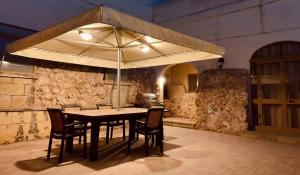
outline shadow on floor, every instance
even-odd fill
[[[145,157],[144,150],[144,143],[142,138],[132,145],[132,149],[130,153],[128,153],[127,148],[127,141],[123,142],[121,138],[115,138],[111,140],[110,144],[105,144],[104,140],[100,140],[99,147],[98,161],[89,161],[88,157],[84,160],[82,152],[82,145],[74,144],[74,150],[72,154],[64,153],[63,159],[64,159],[62,164],[57,164],[59,152],[59,144],[55,145],[51,152],[51,156],[50,160],[46,160],[46,154],[47,150],[45,150],[45,156],[33,159],[18,161],[15,164],[15,166],[25,171],[38,172],[48,169],[52,167],[59,167],[77,163],[93,169],[95,170],[99,170],[111,167],[116,165],[121,164],[132,161],[136,161],[138,163],[143,164],[152,172],[158,172],[167,171],[175,168],[181,165],[182,162],[166,155],[160,155],[159,146],[149,146],[150,157]],[[164,151],[172,150],[181,147],[181,146],[164,142]],[[141,159],[145,158],[143,162],[137,159]],[[168,138],[171,139],[176,139],[174,138]]]

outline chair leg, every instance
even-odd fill
[[[153,147],[154,143],[154,136],[156,135],[152,134],[151,137],[151,144]]]
[[[125,124],[125,120],[123,120],[123,141],[125,141],[125,128],[126,130],[125,126],[126,128]]]
[[[114,138],[113,137],[113,131],[114,127],[115,126],[111,125],[111,129],[110,133],[111,131],[110,135],[110,139]]]
[[[110,143],[109,142],[109,123],[107,123],[106,134],[106,144]]]
[[[48,147],[47,156],[48,161],[50,158],[50,156],[52,144],[53,135],[51,131],[50,135]]]
[[[160,145],[160,153],[163,154],[164,150],[164,146],[162,133],[159,133]],[[158,137],[158,136],[157,135],[157,137]]]
[[[139,140],[139,126],[137,124],[136,129],[136,140]]]
[[[60,152],[59,157],[59,161],[57,162],[62,163],[64,150],[64,137],[65,137],[64,135],[61,141]]]
[[[148,134],[145,134],[145,155],[148,156],[149,155],[149,151],[148,148],[149,146],[148,139],[149,141]]]
[[[84,155],[83,155],[85,159],[87,156],[87,124],[85,124],[83,132],[83,136],[84,148]]]
[[[82,136],[79,136],[79,139],[78,144],[81,144]]]

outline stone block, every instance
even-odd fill
[[[256,34],[261,32],[260,15],[259,8],[249,8],[249,9],[228,14],[219,17],[220,34],[219,32],[220,39],[221,38],[226,38],[231,37],[248,35],[252,34]],[[241,30],[241,25],[243,26],[243,30]]]
[[[297,28],[300,26],[300,22],[299,20],[300,16],[299,9],[299,1],[297,0],[286,0],[282,1],[278,1],[273,3],[265,4],[263,7],[263,13],[264,17],[263,20],[265,31],[268,32],[282,30],[286,29]]]
[[[31,96],[35,95],[34,94],[35,89],[33,85],[25,85],[25,95]]]
[[[32,107],[33,103],[33,97],[25,96],[12,96],[12,99],[11,108],[17,109],[24,108]]]
[[[208,34],[210,36],[210,40],[215,39],[216,39],[217,33],[218,32],[217,29],[218,28],[217,17],[212,17],[214,18],[210,18],[201,20],[196,20],[192,22],[186,23],[177,27],[176,28],[177,31],[191,35],[196,37],[200,37],[202,39],[206,39]]]
[[[0,95],[0,108],[9,108],[11,105],[11,96],[9,95]]]
[[[10,112],[0,112],[0,125],[12,124],[11,123]]]
[[[16,136],[19,130],[19,124],[11,124],[9,125],[0,125],[0,144],[4,144],[13,143],[16,141]]]
[[[32,111],[26,111],[23,113],[22,122],[25,124],[30,124],[31,119],[32,115]]]
[[[18,78],[13,78],[13,83],[16,84],[32,84],[33,83],[33,79]]]
[[[23,112],[9,112],[8,114],[10,122],[10,124],[22,124],[23,122],[22,117],[23,119]]]
[[[9,95],[24,95],[24,85],[18,84],[12,84],[4,83],[0,83],[0,94]]]
[[[0,83],[12,83],[12,78],[8,77],[0,77]]]

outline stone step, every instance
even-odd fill
[[[300,137],[288,135],[280,133],[265,133],[254,131],[248,131],[246,132],[241,134],[241,136],[254,139],[259,139],[263,140],[272,141],[285,144],[289,144],[296,145],[300,146]]]
[[[182,118],[174,117],[166,117],[168,118],[163,118],[164,125],[179,127],[186,128],[192,128],[192,129],[196,128],[197,120],[195,119]]]

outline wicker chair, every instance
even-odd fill
[[[112,139],[113,135],[113,132],[114,126],[122,126],[123,132],[123,141],[125,141],[125,136],[126,138],[125,131],[126,127],[125,126],[125,120],[119,120],[117,121],[107,122],[106,124],[107,128],[106,133],[106,144],[110,143],[109,142],[109,139]],[[112,105],[110,104],[96,104],[96,105],[99,110],[103,109],[107,109],[108,108],[112,109]]]
[[[62,110],[63,112],[67,112],[72,110],[73,112],[74,110],[78,111],[82,110],[82,106],[78,104],[63,104],[65,105],[61,105]],[[91,129],[91,126],[88,125],[82,122],[75,122],[74,129],[77,130],[83,130],[85,125],[87,127],[85,128],[86,130]],[[81,141],[82,139],[80,135],[79,138],[78,143],[81,144]],[[66,116],[65,116],[66,118],[68,117]]]
[[[50,117],[51,123],[51,128],[49,142],[47,154],[47,159],[50,159],[51,148],[52,144],[52,139],[61,139],[60,151],[58,163],[61,163],[63,159],[64,147],[65,139],[69,137],[83,136],[84,140],[84,157],[86,157],[86,151],[87,147],[86,140],[86,129],[80,130],[72,130],[72,126],[73,128],[76,123],[66,123],[65,118],[63,114],[61,109],[54,109],[48,108],[47,110]]]
[[[157,137],[156,141],[157,139],[156,145],[159,141],[160,147],[160,151],[162,155],[163,153],[163,124],[162,119],[164,111],[164,107],[159,107],[161,108],[149,108],[147,113],[145,121],[142,121],[138,120],[136,124],[136,128],[137,138],[138,140],[139,134],[143,134],[145,137],[145,155],[148,156],[149,154],[148,148],[149,146],[149,137],[152,136],[153,141],[155,136]]]

